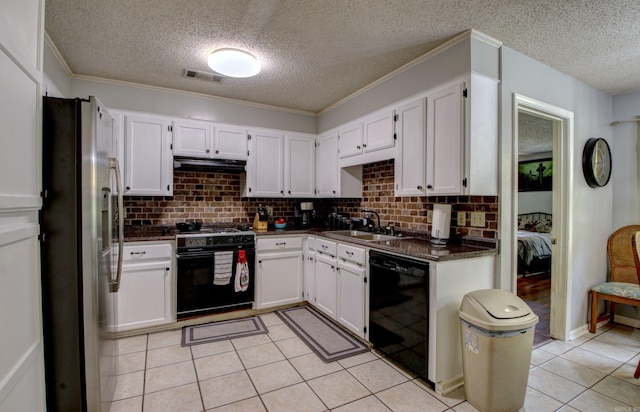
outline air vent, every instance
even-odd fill
[[[210,82],[221,82],[224,77],[213,73],[204,72],[191,69],[184,69],[184,76],[188,78],[198,79]]]

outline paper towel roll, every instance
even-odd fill
[[[443,239],[449,239],[451,216],[451,204],[434,204],[432,224],[431,235],[432,238]]]

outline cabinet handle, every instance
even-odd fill
[[[431,189],[434,187],[431,185],[427,185],[427,189]]]
[[[349,251],[345,251],[346,254],[350,257],[354,255],[354,253]]]
[[[368,146],[365,144],[362,145],[364,149],[365,148]]]
[[[166,266],[165,271],[169,271],[170,269],[171,268],[167,267]]]
[[[215,153],[218,154],[219,154],[219,150],[216,150]]]
[[[422,190],[424,188],[420,185],[418,185],[417,188],[418,190]]]
[[[335,266],[333,265],[331,265],[331,269],[334,270],[335,268]]]
[[[210,153],[210,149],[206,149],[206,153]]]
[[[284,195],[284,191],[282,190],[279,192],[283,195]]]
[[[325,250],[329,249],[328,248],[328,246],[326,245],[321,245],[321,247]]]
[[[361,148],[361,147],[362,146],[358,145],[356,146],[359,151]]]
[[[146,254],[146,251],[141,251],[143,252],[130,252],[131,255],[142,255]]]
[[[289,196],[291,193],[290,189],[288,192]]]
[[[286,244],[286,242],[278,242],[280,243],[275,243],[276,246],[285,246]]]
[[[170,191],[170,185],[167,185],[167,191]]]
[[[248,190],[250,193],[252,190],[250,186]]]
[[[262,260],[259,260],[258,263],[261,264],[262,264]]]
[[[127,186],[126,189],[127,190],[131,190],[131,187]]]
[[[336,194],[336,191],[334,190],[331,192],[334,194]]]

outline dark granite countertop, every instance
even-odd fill
[[[435,246],[429,241],[428,233],[416,231],[408,231],[403,233],[409,238],[399,238],[391,240],[375,241],[365,241],[332,233],[323,228],[314,228],[310,229],[270,229],[266,231],[255,231],[256,236],[293,235],[313,235],[350,243],[385,251],[432,261],[443,261],[463,259],[485,256],[498,255],[498,249],[497,243],[494,239],[472,238],[458,238],[450,240],[445,246]],[[151,225],[147,226],[125,226],[125,241],[146,241],[173,240],[178,232],[174,225]],[[205,225],[203,227],[235,227],[239,224]]]

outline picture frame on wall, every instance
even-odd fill
[[[553,169],[553,163],[551,158],[547,158],[545,159],[540,159],[521,161],[518,166],[518,192],[537,191],[552,191]]]

